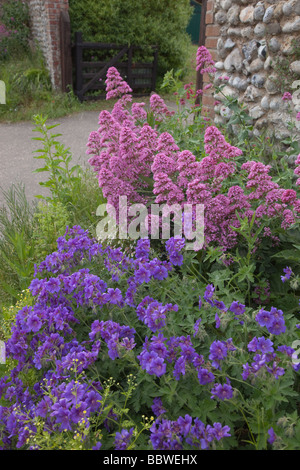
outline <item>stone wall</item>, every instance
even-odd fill
[[[31,23],[31,28],[33,40],[37,42],[44,56],[46,65],[49,71],[52,85],[55,89],[61,89],[62,85],[61,72],[60,41],[60,12],[69,10],[68,0],[28,0]]]
[[[293,40],[300,38],[300,0],[208,0],[206,16],[206,45],[216,63],[215,84],[226,83],[224,93],[228,96],[236,97],[242,102],[246,104],[253,121],[256,133],[260,133],[261,129],[267,128],[270,133],[274,131],[276,138],[281,139],[289,135],[286,123],[290,120],[289,107],[293,109],[293,115],[298,131],[300,131],[300,122],[295,119],[297,112],[300,112],[300,91],[292,90],[293,102],[282,100],[283,93],[282,84],[289,77],[289,84],[300,78],[300,61],[292,59]],[[216,104],[220,97],[213,94],[212,90],[207,90],[203,97],[203,105],[208,114],[214,116],[215,122],[226,122],[230,113],[223,103]],[[288,74],[277,69],[276,63],[280,60],[291,60]],[[209,81],[208,77],[204,77],[204,84]]]

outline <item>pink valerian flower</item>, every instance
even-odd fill
[[[197,51],[196,58],[196,71],[200,71],[201,74],[207,73],[209,74],[213,74],[216,72],[216,68],[214,66],[215,62],[214,62],[210,53],[206,47],[204,46],[200,46]]]
[[[282,97],[282,100],[285,101],[290,101],[292,100],[292,96],[291,93],[287,92],[285,92]]]
[[[126,81],[123,80],[120,74],[116,68],[114,67],[110,67],[107,72],[107,77],[105,82],[106,84],[106,100],[108,100],[114,98],[118,98],[123,95],[127,93],[131,93],[133,91],[132,90]]]
[[[150,96],[150,108],[154,115],[156,120],[160,121],[163,120],[164,115],[165,116],[170,116],[175,113],[173,112],[175,111],[170,111],[164,101],[158,94],[155,93]]]
[[[143,102],[139,103],[133,103],[131,109],[132,116],[133,116],[135,120],[142,121],[146,121],[147,117],[147,113],[145,109],[144,110],[145,103]]]
[[[296,116],[296,120],[299,121],[300,121],[300,112],[298,112]]]
[[[99,129],[90,134],[87,149],[90,164],[98,174],[99,184],[108,203],[114,207],[118,216],[119,196],[127,196],[128,207],[136,202],[146,204],[150,202],[176,204],[183,208],[184,203],[194,204],[204,204],[205,234],[205,246],[214,243],[222,247],[225,252],[236,245],[239,235],[232,227],[239,227],[240,223],[237,214],[242,218],[247,217],[249,221],[255,213],[255,223],[259,226],[263,219],[277,219],[283,228],[290,226],[300,215],[300,202],[295,191],[281,188],[272,179],[269,166],[258,162],[248,161],[240,167],[245,173],[246,184],[242,186],[230,185],[230,179],[239,171],[238,158],[243,153],[240,149],[229,144],[221,132],[214,126],[209,126],[205,129],[204,140],[204,148],[205,154],[199,162],[189,150],[181,151],[171,134],[167,132],[159,133],[155,125],[154,129],[140,118],[146,117],[143,103],[131,104],[131,96],[123,95],[114,105],[112,112],[102,111],[99,116]],[[169,114],[163,100],[154,93],[151,98],[152,110],[163,119],[164,113]],[[295,173],[300,175],[300,154],[296,161]],[[269,236],[275,244],[273,233],[262,232],[261,237]]]

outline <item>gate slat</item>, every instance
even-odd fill
[[[123,55],[125,55],[128,50],[128,46],[126,46],[115,56],[93,77],[80,91],[81,95],[82,94],[86,93],[91,86],[105,74],[108,69],[109,68],[115,64]]]

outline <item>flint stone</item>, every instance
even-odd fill
[[[222,11],[218,11],[215,16],[215,20],[217,24],[222,24],[226,23],[227,19],[227,17],[226,13]]]
[[[294,8],[293,3],[292,1],[289,2],[284,4],[282,10],[284,15],[286,16],[290,16],[293,12]]]
[[[261,91],[259,90],[255,87],[251,85],[249,86],[248,86],[243,96],[244,101],[251,102],[255,101],[257,98],[261,96]]]
[[[267,24],[266,28],[266,32],[267,34],[276,35],[280,33],[281,31],[281,27],[279,23],[277,22],[273,22],[275,23],[271,23]]]
[[[240,14],[240,21],[243,23],[248,23],[252,24],[254,20],[254,7],[252,6],[248,6],[242,10]]]
[[[300,0],[297,0],[296,5],[295,3],[294,11],[296,15],[300,15]]]
[[[222,90],[222,93],[217,94],[214,94],[214,99],[219,101],[223,101],[225,95],[227,97],[238,98],[238,92],[235,90],[230,86],[226,85]]]
[[[300,31],[300,16],[296,16],[298,17],[295,17],[294,21],[289,22],[284,25],[283,24],[282,31],[284,33],[290,33]]]
[[[242,62],[242,57],[238,48],[235,48],[227,57],[224,62],[224,67],[227,72],[233,72],[234,70],[238,71],[238,72],[242,70],[243,60]]]
[[[224,8],[222,9],[227,11],[231,6],[232,4],[232,1],[230,0],[221,0],[221,8]]]
[[[273,17],[274,13],[274,8],[273,6],[269,6],[266,10],[263,18],[263,22],[265,23],[269,23]]]
[[[270,51],[275,53],[279,51],[281,46],[280,45],[279,41],[275,38],[271,38],[269,42],[268,46],[270,50]]]
[[[269,71],[272,69],[272,60],[271,56],[268,56],[264,64],[264,70]]]
[[[278,111],[276,110],[280,109],[281,105],[282,105],[282,101],[278,98],[275,98],[270,101],[270,109],[273,111]]]
[[[223,70],[224,68],[224,62],[220,61],[219,61],[214,64],[216,65],[214,65],[217,70]]]
[[[249,110],[249,115],[254,119],[258,119],[264,115],[265,113],[265,112],[259,105],[255,106]]]
[[[249,68],[250,73],[255,73],[262,69],[264,66],[264,62],[259,58],[257,58],[252,61]]]
[[[231,109],[225,106],[222,106],[220,109],[220,114],[223,118],[228,119],[231,117],[232,113]]]
[[[258,23],[253,30],[256,37],[259,38],[259,39],[264,37],[266,33],[266,26],[262,23]]]
[[[264,110],[268,110],[270,106],[269,99],[267,96],[264,96],[261,101],[261,106]]]
[[[266,45],[261,45],[258,50],[258,55],[261,60],[265,61],[265,60],[267,56],[267,49]]]
[[[263,3],[259,1],[254,9],[254,20],[259,21],[261,21],[263,19],[265,12],[265,8]]]
[[[298,60],[299,61],[295,61],[290,64],[290,67],[291,71],[299,75],[300,75],[300,61]]]
[[[234,28],[230,27],[229,29],[228,27],[227,33],[230,37],[230,35],[235,36],[241,36],[241,29],[239,28]]]
[[[255,40],[253,40],[246,44],[242,47],[242,51],[244,56],[247,61],[251,61],[255,56],[257,53],[258,48],[257,47],[257,41]]]
[[[238,25],[239,23],[239,17],[240,9],[238,5],[234,5],[228,10],[227,15],[227,19],[229,23],[230,24],[234,26]]]
[[[258,88],[262,88],[264,86],[265,82],[265,78],[264,76],[259,74],[256,74],[252,76],[251,81],[252,85],[253,85]]]
[[[230,38],[228,38],[225,43],[224,45],[224,49],[228,50],[232,50],[235,47],[236,43]]]
[[[276,75],[270,75],[266,81],[265,87],[268,93],[271,94],[276,94],[279,92],[278,83],[278,77],[274,76]]]
[[[249,25],[249,27],[242,28],[241,31],[241,36],[244,38],[250,39],[252,35],[252,29]]]

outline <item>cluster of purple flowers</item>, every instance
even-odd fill
[[[94,340],[100,336],[106,343],[108,347],[108,353],[109,357],[113,360],[120,356],[120,350],[124,349],[128,351],[128,350],[132,350],[135,346],[134,339],[135,330],[127,326],[123,326],[117,323],[110,320],[108,321],[103,321],[95,320],[91,326],[91,333],[89,333],[90,339]]]
[[[279,335],[285,332],[286,328],[283,311],[274,307],[271,307],[270,312],[264,309],[260,309],[258,313],[255,318],[259,325],[267,328],[268,332],[275,335]]]
[[[186,414],[184,417],[180,416],[176,421],[160,418],[155,421],[150,429],[151,433],[150,439],[154,450],[182,450],[185,441],[190,446],[200,449],[208,450],[211,446],[212,442],[216,440],[219,441],[224,437],[228,437],[232,434],[229,433],[230,429],[228,426],[223,426],[217,422],[212,425],[206,425],[198,418],[193,419],[190,415]]]
[[[168,312],[173,311],[178,311],[178,305],[172,305],[171,303],[164,305],[156,300],[148,296],[147,295],[137,307],[136,310],[138,318],[153,332],[161,330],[166,324],[166,317]]]
[[[49,432],[74,431],[80,422],[89,427],[94,414],[101,413],[101,383],[92,380],[91,371],[99,358],[108,356],[111,360],[126,357],[129,350],[135,354],[142,370],[156,379],[168,373],[178,382],[183,377],[193,376],[214,401],[232,400],[235,391],[226,375],[231,354],[239,349],[232,338],[226,339],[224,327],[218,331],[218,339],[199,344],[198,331],[206,326],[199,317],[194,326],[194,341],[189,334],[168,336],[168,322],[172,322],[172,313],[179,310],[179,305],[162,302],[150,296],[147,282],[164,280],[175,267],[182,264],[184,243],[181,239],[171,238],[165,245],[170,260],[150,259],[150,243],[148,239],[138,240],[134,256],[125,255],[119,248],[104,247],[91,238],[79,227],[73,227],[58,239],[58,249],[36,268],[36,275],[29,287],[34,299],[33,305],[23,307],[17,314],[11,329],[11,336],[6,343],[6,355],[18,363],[8,375],[0,379],[0,398],[10,403],[0,406],[0,429],[3,448],[23,448],[37,431],[35,419],[42,418]],[[245,381],[249,376],[256,377],[262,369],[277,379],[285,373],[284,362],[297,371],[300,367],[292,363],[293,349],[284,345],[276,346],[277,336],[286,331],[283,312],[273,307],[268,311],[260,309],[255,319],[257,324],[275,336],[274,340],[262,335],[254,336],[247,345],[252,361],[243,365],[242,377]],[[151,429],[151,441],[154,449],[180,449],[186,444],[207,449],[213,440],[227,436],[228,429],[216,423],[212,426],[205,426],[196,417],[194,424],[188,415],[175,421],[167,420],[161,399],[156,398],[151,409],[158,418]],[[241,303],[233,300],[229,307],[216,298],[216,288],[210,283],[199,297],[199,309],[204,308],[206,315],[213,315],[216,309],[220,315],[240,321],[247,308]],[[115,447],[120,450],[128,447],[133,431],[120,428],[115,437]],[[29,388],[24,378],[30,369],[35,372],[36,382]],[[103,421],[110,433],[118,417],[112,413],[109,422]],[[120,310],[123,318],[128,318],[128,324],[123,325],[115,320],[121,319]],[[94,260],[101,278],[92,271]],[[129,327],[130,317],[137,324],[137,328]],[[100,448],[102,444],[98,441],[93,448]],[[145,337],[146,327],[151,335]]]

